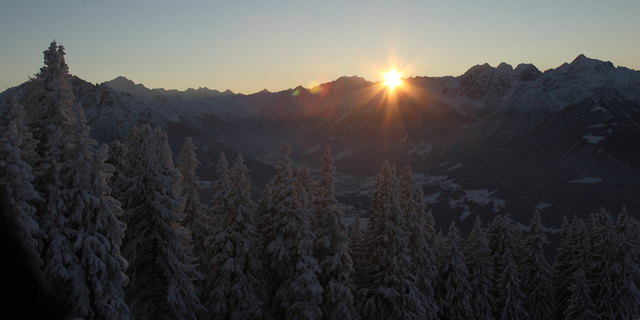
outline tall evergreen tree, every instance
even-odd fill
[[[349,228],[349,237],[350,241],[349,248],[349,253],[353,262],[354,274],[353,272],[354,289],[353,293],[355,306],[358,306],[358,295],[357,288],[361,287],[365,281],[365,277],[364,277],[366,266],[366,259],[364,254],[365,250],[365,234],[361,223],[361,219],[358,215],[354,216],[354,221]]]
[[[207,242],[211,258],[204,266],[208,270],[207,293],[208,298],[207,303],[209,311],[207,318],[218,319],[262,319],[267,317],[267,305],[264,300],[266,285],[263,280],[261,256],[262,240],[256,230],[254,214],[255,206],[252,200],[250,191],[251,183],[247,176],[248,170],[244,164],[242,156],[238,154],[235,164],[228,174],[229,178],[222,183],[230,183],[223,190],[229,190],[227,210],[224,215],[223,224],[219,232],[210,234]]]
[[[277,165],[277,174],[267,187],[263,207],[263,226],[262,231],[266,241],[265,250],[265,260],[269,271],[272,275],[272,300],[273,316],[280,319],[318,319],[322,318],[321,304],[323,290],[318,280],[318,275],[320,271],[317,261],[313,256],[313,245],[314,235],[311,229],[311,215],[305,206],[304,191],[299,189],[299,180],[296,176],[290,159],[291,149],[285,143],[280,150],[280,158]]]
[[[128,223],[123,252],[130,263],[129,273],[130,283],[126,290],[128,302],[136,319],[194,319],[201,306],[192,281],[199,277],[189,243],[188,232],[180,225],[183,218],[178,190],[179,174],[175,168],[165,132],[158,129],[152,129],[148,124],[133,128],[128,140],[128,155],[129,169],[125,174],[131,179],[123,203]]]
[[[447,254],[449,250],[446,238],[442,233],[442,230],[438,230],[435,235],[433,239],[433,246],[436,264],[436,268],[438,275],[442,273],[444,269],[447,259]],[[437,294],[435,294],[434,298],[439,308],[445,304],[444,299],[440,292],[444,291],[444,285],[441,280],[443,279],[439,275],[437,276],[434,282],[434,289]]]
[[[231,185],[230,178],[229,164],[223,151],[221,152],[216,166],[216,172],[217,178],[212,187],[213,192],[209,207],[207,209],[207,220],[211,228],[210,232],[216,232],[223,224],[223,218],[228,210],[228,203],[227,198],[230,193],[229,186]],[[205,258],[206,259],[212,258],[210,256]]]
[[[461,240],[460,232],[455,226],[455,222],[452,222],[449,228],[447,239],[448,252],[446,254],[446,260],[441,274],[442,292],[440,292],[443,303],[441,306],[440,314],[442,319],[472,319],[474,316],[471,304],[471,286],[468,280],[469,276],[464,256],[459,247]]]
[[[302,165],[294,168],[294,174],[296,177],[297,188],[300,192],[300,195],[302,202],[303,207],[307,210],[311,210],[316,197],[320,191],[318,189],[318,183],[312,178],[307,166]],[[315,224],[317,221],[312,214],[312,229],[316,230],[317,226]]]
[[[30,265],[34,267],[33,273],[37,274],[42,264],[40,256],[40,245],[44,240],[44,232],[40,227],[35,218],[36,210],[35,204],[42,200],[33,185],[34,178],[31,167],[25,158],[25,151],[28,152],[33,147],[30,133],[25,123],[25,112],[22,106],[17,103],[15,96],[11,95],[7,99],[2,118],[5,122],[0,127],[2,133],[0,137],[0,184],[3,188],[4,193],[3,198],[8,208],[5,213],[7,220],[11,222],[13,231],[15,230],[24,249]]]
[[[560,245],[557,251],[556,258],[553,267],[553,307],[554,319],[560,320],[564,318],[564,311],[571,296],[569,289],[572,277],[576,267],[572,260],[573,258],[573,250],[572,246],[575,240],[574,235],[573,228],[566,216],[565,216],[562,223],[561,232]]]
[[[76,231],[71,228],[68,216],[69,211],[65,191],[68,187],[65,183],[65,177],[73,165],[65,155],[73,153],[70,141],[73,131],[73,120],[72,109],[74,98],[69,81],[68,68],[64,59],[64,49],[53,41],[48,50],[44,51],[45,65],[29,84],[29,92],[26,106],[30,115],[34,138],[39,141],[36,150],[38,156],[34,165],[35,185],[43,200],[38,207],[37,221],[46,234],[46,241],[40,245],[44,273],[47,285],[52,294],[60,298],[67,309],[71,310],[74,302],[71,296],[74,292],[80,295],[88,294],[86,287],[74,288],[79,282],[71,283],[75,276],[81,274],[77,258],[73,254],[73,237]]]
[[[595,302],[597,313],[601,319],[636,319],[640,316],[638,306],[640,299],[640,291],[636,283],[640,269],[633,255],[638,252],[631,238],[632,233],[630,219],[624,210],[618,216],[615,222],[611,223],[601,245],[595,248],[599,259],[600,268],[594,278],[596,297]]]
[[[362,228],[361,218],[357,215],[354,216],[354,221],[349,227],[348,234],[349,232],[350,247],[349,245],[350,251],[357,244],[362,243],[364,237],[363,226]]]
[[[109,144],[108,151],[108,157],[106,163],[112,165],[113,169],[111,177],[109,180],[109,185],[112,197],[119,200],[124,198],[124,192],[127,188],[129,181],[128,177],[124,174],[128,169],[127,155],[128,151],[125,143],[121,143],[119,140],[115,140]],[[126,224],[123,217],[120,219]]]
[[[563,315],[565,320],[591,320],[600,319],[597,315],[595,306],[590,296],[590,292],[584,270],[580,267],[573,275],[571,281],[573,284],[568,288],[571,295],[569,299]]]
[[[220,242],[227,241],[230,236],[228,232],[225,233],[227,223],[230,223],[234,221],[226,221],[226,216],[235,214],[237,208],[232,208],[230,201],[233,195],[231,187],[232,183],[229,165],[224,152],[220,152],[216,166],[216,175],[217,177],[212,186],[212,197],[207,210],[207,219],[210,224],[210,229],[204,240],[203,250],[201,260],[201,264],[199,270],[203,270],[202,275],[203,279],[201,296],[207,312],[213,312],[216,301],[212,300],[214,295],[219,293],[214,293],[214,284],[218,279],[221,265],[214,265],[215,259],[227,260],[226,251],[235,249],[234,247],[226,248],[222,247]],[[225,309],[218,308],[218,314],[224,314]],[[218,241],[217,236],[223,237]],[[227,301],[219,301],[223,304]],[[226,286],[220,289],[225,290]]]
[[[502,263],[503,267],[502,272],[497,275],[496,284],[498,290],[502,290],[502,295],[498,296],[498,319],[502,320],[519,319],[527,319],[530,317],[524,307],[524,301],[526,297],[523,292],[521,286],[521,279],[519,276],[518,266],[514,255],[507,251],[502,257]]]
[[[193,143],[192,138],[188,137],[182,147],[181,152],[177,161],[177,168],[180,174],[180,195],[184,214],[183,225],[191,235],[191,239],[193,246],[193,254],[198,260],[199,265],[198,270],[201,275],[205,274],[204,264],[206,263],[205,249],[204,249],[206,237],[212,233],[212,229],[208,220],[205,206],[201,203],[199,191],[200,187],[200,180],[196,172],[199,165],[196,155],[196,147]],[[200,294],[200,298],[204,298],[203,294],[204,286],[201,280],[196,280],[196,287]]]
[[[493,258],[496,278],[494,289],[496,300],[494,311],[495,317],[500,320],[515,319],[528,319],[529,315],[524,307],[526,297],[522,289],[522,277],[519,271],[518,260],[519,239],[517,230],[513,222],[508,218],[498,215],[491,224],[488,231]]]
[[[24,105],[29,116],[28,120],[35,140],[39,141],[35,151],[41,159],[33,166],[36,171],[48,171],[52,166],[55,171],[55,165],[52,161],[59,159],[64,152],[60,150],[66,139],[72,135],[74,119],[72,111],[75,98],[70,82],[70,77],[64,56],[65,54],[64,47],[53,41],[44,53],[44,65],[28,84]]]
[[[73,254],[76,258],[81,272],[72,276],[72,289],[83,288],[79,291],[72,291],[70,298],[73,303],[72,312],[78,316],[95,319],[130,319],[130,312],[125,300],[123,289],[127,282],[125,271],[127,264],[120,251],[122,240],[126,227],[119,219],[122,213],[120,203],[109,195],[110,191],[107,182],[114,167],[105,163],[107,159],[107,146],[104,145],[97,150],[97,142],[89,137],[89,130],[81,108],[75,111],[76,118],[74,133],[70,140],[69,167],[64,176],[66,188],[64,195],[68,210],[67,214],[69,226],[73,233],[67,235],[73,244]]]
[[[321,308],[323,315],[323,319],[344,320],[357,318],[353,302],[353,296],[351,291],[352,285],[353,263],[348,251],[349,239],[346,233],[346,226],[343,221],[344,213],[338,209],[335,194],[335,167],[330,148],[326,148],[321,160],[320,177],[312,207],[316,228],[316,235],[314,255],[318,261],[321,271],[319,277],[320,282],[324,290]]]
[[[466,243],[465,250],[465,257],[469,272],[469,280],[471,288],[471,303],[474,319],[483,319],[490,320],[494,319],[492,309],[495,299],[492,292],[492,287],[494,279],[493,273],[494,269],[486,231],[482,227],[482,223],[478,215],[476,218]]]
[[[363,317],[370,319],[421,319],[425,317],[427,311],[423,303],[424,300],[416,283],[417,282],[409,252],[409,234],[406,230],[406,222],[398,201],[398,184],[395,171],[386,161],[377,176],[376,189],[372,201],[371,217],[368,226],[366,245],[367,266],[363,291],[363,301],[360,307]]]
[[[123,289],[127,279],[124,273],[126,262],[120,253],[120,247],[124,226],[118,219],[121,212],[119,203],[107,195],[110,191],[107,185],[111,167],[104,164],[106,157],[106,148],[96,152],[96,141],[88,138],[89,132],[81,107],[73,111],[74,98],[69,81],[68,67],[64,60],[64,48],[53,42],[45,54],[45,65],[31,83],[31,95],[29,100],[34,115],[33,122],[37,128],[35,132],[39,137],[37,164],[36,169],[38,186],[44,199],[39,209],[39,223],[47,233],[47,238],[41,246],[44,272],[51,291],[62,299],[71,315],[95,319],[126,319],[130,317],[129,310],[124,300]]]
[[[527,296],[525,303],[525,307],[531,319],[550,319],[553,313],[552,304],[552,285],[551,280],[552,274],[552,270],[544,255],[544,245],[548,243],[548,239],[544,233],[539,211],[535,211],[530,223],[528,233],[523,243],[523,264],[521,270],[522,271],[523,289]]]
[[[418,287],[422,294],[423,303],[426,310],[425,319],[437,319],[438,307],[434,297],[435,293],[434,286],[434,281],[438,274],[436,267],[436,259],[433,250],[433,240],[435,233],[433,226],[429,220],[432,219],[432,215],[425,210],[425,206],[423,202],[424,194],[421,187],[416,181],[411,168],[407,166],[403,168],[400,178],[400,205],[402,210],[406,216],[406,229],[409,233],[409,237],[410,253]]]
[[[34,178],[30,164],[25,159],[26,153],[33,149],[34,143],[30,131],[25,122],[25,112],[23,107],[17,103],[15,96],[9,95],[0,109],[3,111],[2,117],[3,121],[0,125],[0,183],[4,188],[4,198],[10,210],[6,214],[16,230],[23,247],[27,251],[27,255],[34,266],[39,267],[41,263],[40,255],[38,249],[40,241],[44,234],[34,217],[36,212],[35,203],[41,200],[33,185]]]

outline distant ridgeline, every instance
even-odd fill
[[[207,175],[215,177],[205,189],[197,173],[203,170],[195,151],[212,149],[205,139],[186,138],[175,160],[169,143],[173,140],[151,115],[126,122],[129,135],[102,145],[89,136],[91,123],[103,127],[101,116],[112,117],[116,105],[97,109],[77,103],[76,97],[89,87],[73,86],[64,57],[64,48],[53,42],[44,53],[45,64],[29,83],[3,95],[0,147],[0,189],[5,208],[1,219],[14,230],[28,262],[45,293],[57,298],[70,317],[89,319],[622,319],[640,318],[640,222],[623,210],[614,217],[603,210],[572,218],[562,217],[559,246],[551,266],[545,256],[546,237],[539,210],[530,215],[528,228],[518,224],[507,215],[495,214],[486,226],[477,214],[466,238],[452,221],[446,233],[437,229],[421,185],[408,165],[398,170],[385,160],[373,183],[366,217],[356,216],[347,226],[343,207],[336,200],[336,158],[328,147],[315,152],[321,163],[313,175],[305,165],[293,165],[291,147],[284,143],[259,197],[254,196],[249,166],[238,152],[230,165],[222,151]],[[161,120],[172,131],[190,132],[187,125]],[[84,111],[95,112],[89,124]],[[18,288],[4,287],[9,296]],[[114,132],[102,131],[103,138]],[[201,193],[211,200],[201,201]]]

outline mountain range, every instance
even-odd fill
[[[356,77],[342,77],[312,88],[298,87],[278,92],[263,91],[248,95],[202,88],[182,91],[147,88],[124,77],[94,85],[74,76],[72,82],[77,101],[84,109],[94,137],[103,143],[125,138],[130,127],[138,123],[149,122],[167,129],[171,144],[176,152],[187,136],[193,137],[201,164],[200,177],[206,182],[215,179],[215,164],[221,150],[231,159],[238,151],[245,155],[257,191],[274,175],[273,165],[280,143],[287,142],[293,147],[295,161],[316,168],[324,146],[331,146],[339,173],[336,190],[349,215],[366,215],[376,173],[386,159],[399,168],[408,164],[416,174],[437,221],[444,225],[453,219],[467,225],[477,213],[487,222],[497,213],[509,214],[525,225],[534,210],[540,210],[544,223],[556,231],[563,216],[584,216],[602,207],[615,212],[626,206],[631,214],[639,215],[640,209],[640,72],[580,55],[571,62],[543,72],[530,64],[491,66],[487,64],[474,66],[460,76],[407,78],[401,87],[390,93],[379,83]],[[9,90],[21,94],[21,86]]]

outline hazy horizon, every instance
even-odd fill
[[[333,82],[343,77],[359,77],[371,82],[381,82],[384,80],[379,78],[371,79],[357,75],[342,75],[335,78],[320,82],[314,83],[309,85],[299,84],[291,87],[272,90],[265,88],[257,91],[249,92],[237,92],[230,89],[224,89],[211,88],[204,86],[189,87],[180,89],[176,88],[150,87],[146,84],[122,75],[120,75],[112,79],[96,82],[98,84],[116,79],[116,78],[123,77],[133,82],[137,85],[142,85],[151,90],[158,89],[184,91],[191,89],[196,90],[201,88],[203,89],[216,90],[220,92],[223,92],[227,90],[231,90],[235,94],[250,94],[257,93],[265,89],[271,92],[276,92],[294,89],[299,86],[309,89],[316,85]],[[451,76],[455,77],[460,76],[465,72],[459,74],[429,75],[406,75],[402,78],[417,77],[442,77]],[[559,67],[562,63],[557,65],[558,66],[543,69],[534,64],[533,65],[539,68],[541,72]],[[570,59],[564,62],[563,63],[570,63],[582,53],[581,53]],[[522,62],[514,64],[507,63],[514,68],[519,64],[525,64],[528,62]],[[596,60],[607,61],[607,60],[592,57],[585,55],[587,58]],[[501,63],[505,63],[504,61],[497,64],[489,64],[490,66],[495,68]],[[618,65],[612,62],[615,67],[627,67],[628,66]],[[476,65],[473,65],[468,67],[465,71],[466,71]],[[629,68],[635,70],[637,69]]]
[[[515,3],[505,1],[440,3],[435,1],[371,2],[327,2],[309,4],[286,1],[217,4],[197,1],[175,2],[136,1],[132,3],[123,1],[102,2],[86,0],[58,2],[34,1],[9,1],[0,13],[0,26],[5,32],[1,35],[0,90],[20,84],[36,73],[42,62],[42,52],[53,39],[66,47],[71,73],[93,83],[99,83],[123,76],[151,88],[179,89],[205,87],[221,91],[228,90],[238,93],[253,93],[265,89],[275,92],[302,85],[308,87],[344,76],[356,75],[377,82],[382,71],[395,67],[406,77],[460,75],[473,65],[486,63],[495,66],[502,62],[511,64],[532,63],[543,71],[571,61],[579,54],[633,69],[640,69],[640,45],[634,37],[640,23],[635,16],[640,10],[640,3],[631,1],[583,1]]]

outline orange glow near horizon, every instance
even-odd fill
[[[393,91],[396,87],[401,86],[403,82],[401,76],[402,78],[402,74],[400,73],[395,69],[392,69],[387,72],[382,73],[383,80],[383,84],[389,89],[387,90]]]
[[[377,92],[382,94],[379,107],[383,109],[385,114],[384,123],[381,125],[384,127],[383,131],[393,132],[396,128],[392,128],[399,118],[408,116],[404,111],[400,110],[401,106],[406,103],[420,105],[427,97],[427,93],[423,88],[415,85],[415,79],[409,78],[404,78],[411,67],[405,64],[401,64],[402,68],[396,68],[398,61],[392,61],[381,75],[381,80],[377,87]]]

